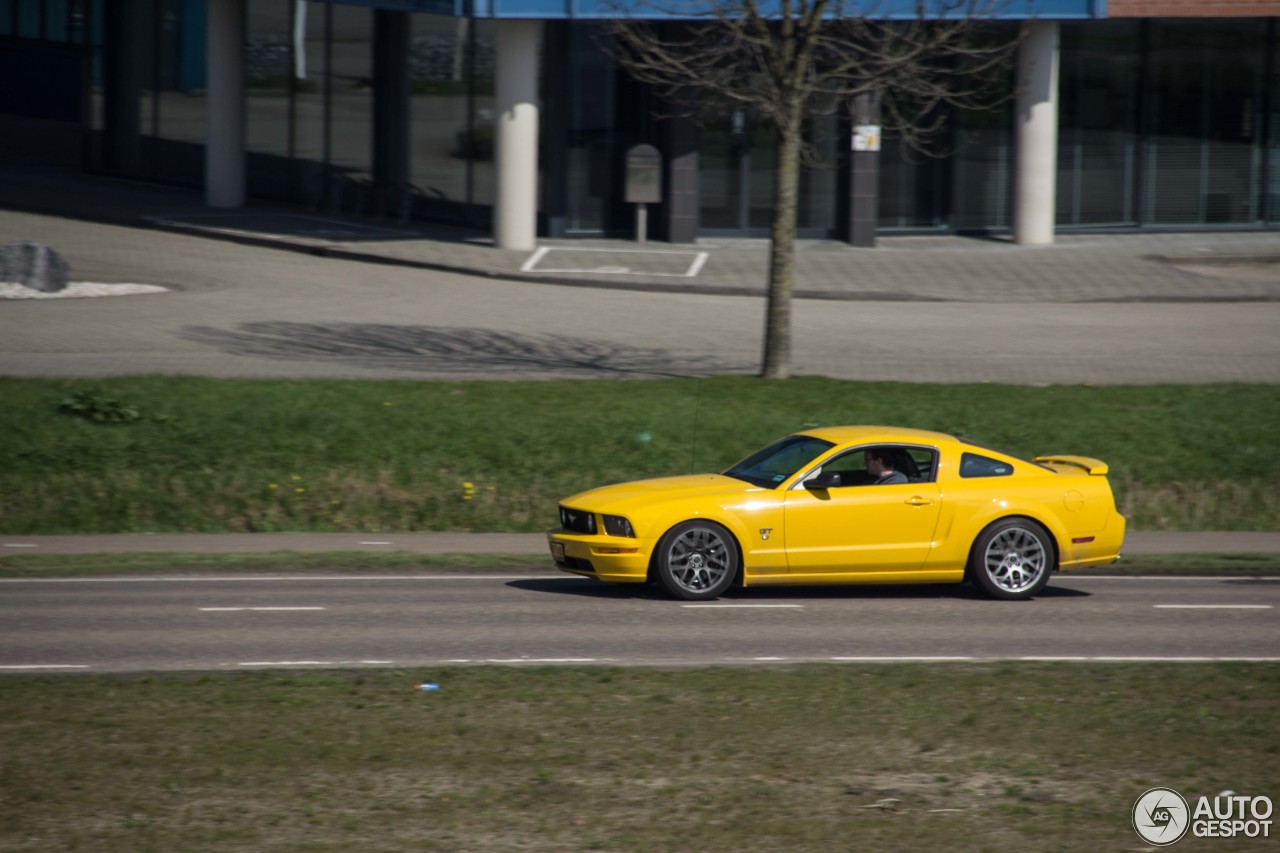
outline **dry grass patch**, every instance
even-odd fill
[[[1267,793],[1280,747],[1280,666],[1269,664],[1029,665],[825,666],[691,669],[457,668],[431,672],[271,673],[152,678],[8,677],[0,684],[0,847],[7,851],[396,850],[826,851],[841,849],[990,850],[994,851],[1127,849],[1140,845],[1128,822],[1132,802],[1148,787],[1167,784],[1189,795],[1222,790]],[[415,693],[410,686],[425,675],[442,683],[439,693]]]

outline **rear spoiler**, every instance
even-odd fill
[[[1105,463],[1097,459],[1088,457],[1068,455],[1051,455],[1034,458],[1034,462],[1041,464],[1055,464],[1073,466],[1085,470],[1088,474],[1098,476],[1106,475],[1110,467]]]

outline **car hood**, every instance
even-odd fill
[[[561,501],[561,505],[596,512],[625,514],[638,508],[671,500],[682,500],[692,498],[709,498],[720,495],[727,497],[760,490],[760,488],[744,481],[718,474],[700,474],[649,479],[615,484],[578,493]]]

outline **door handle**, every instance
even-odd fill
[[[919,496],[914,496],[906,500],[905,503],[909,505],[918,507],[932,505],[933,501]]]

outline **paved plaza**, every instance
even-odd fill
[[[154,373],[238,377],[463,378],[585,378],[753,374],[759,369],[768,242],[755,240],[703,240],[691,245],[603,240],[541,241],[536,253],[501,251],[480,231],[338,216],[329,211],[267,204],[228,212],[206,208],[200,192],[45,170],[37,173],[0,172],[0,242],[24,239],[49,243],[69,260],[74,281],[162,286],[166,292],[111,298],[0,300],[0,375],[65,377]],[[1005,239],[946,236],[886,237],[872,250],[830,241],[801,241],[797,247],[793,372],[853,379],[1030,384],[1220,382],[1280,382],[1280,232],[1061,235],[1052,247],[1018,247]]]

